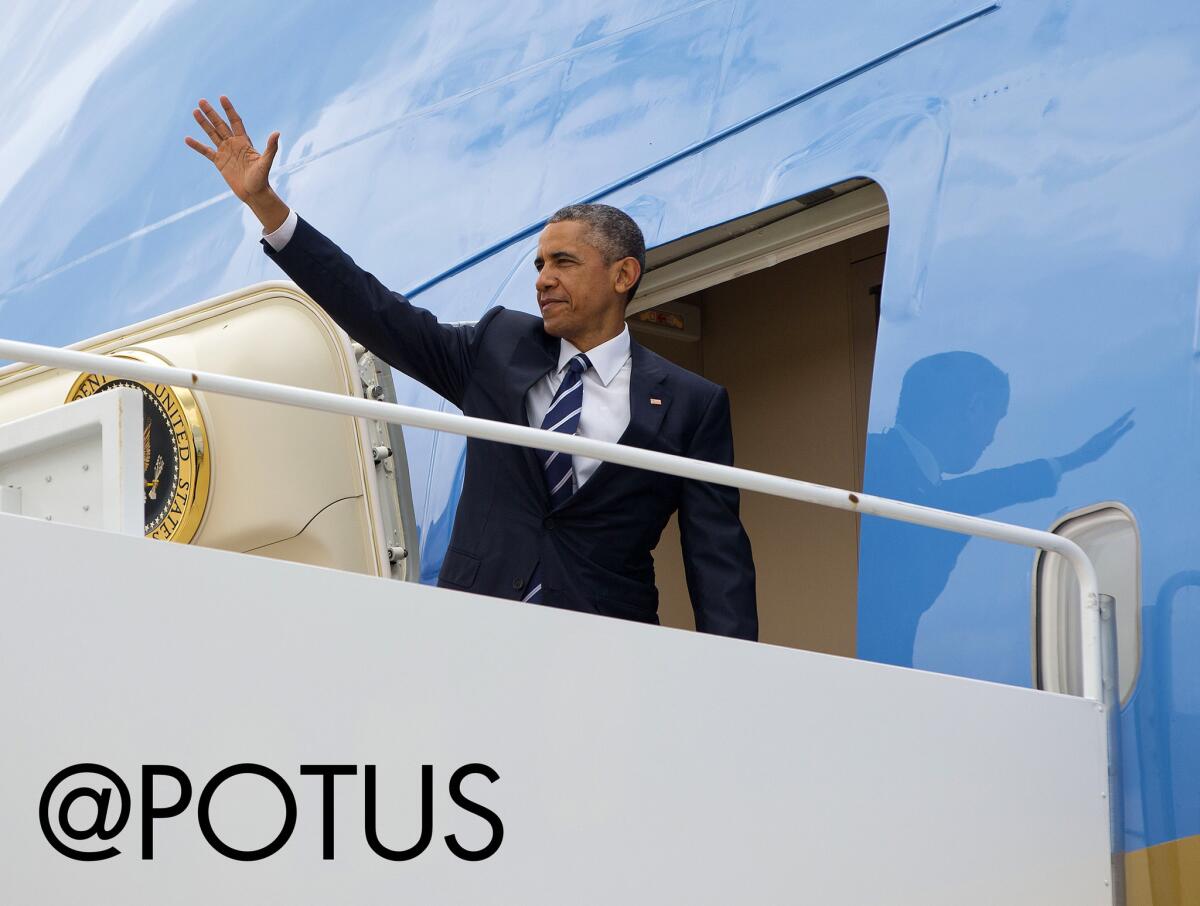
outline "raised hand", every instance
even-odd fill
[[[260,154],[254,147],[246,133],[243,122],[229,99],[221,95],[220,101],[229,119],[228,124],[207,100],[201,99],[198,108],[193,110],[193,116],[215,146],[211,148],[189,136],[185,140],[187,145],[213,162],[235,195],[244,202],[269,189],[268,174],[278,148],[279,132],[273,132],[268,138],[265,151]]]
[[[1057,458],[1065,471],[1070,471],[1097,460],[1111,449],[1118,439],[1134,427],[1135,423],[1132,419],[1132,409],[1123,414],[1110,425],[1095,435],[1074,451]]]

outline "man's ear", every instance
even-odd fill
[[[628,293],[638,281],[641,275],[641,268],[636,258],[626,257],[615,263],[614,280],[614,290],[621,294]]]

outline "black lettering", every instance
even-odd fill
[[[94,763],[80,763],[61,770],[48,782],[41,795],[39,803],[39,822],[46,840],[61,854],[78,861],[100,861],[118,855],[121,851],[113,846],[97,851],[79,851],[65,844],[55,833],[50,821],[50,803],[55,792],[64,780],[79,774],[97,774],[105,778],[117,791],[119,799],[119,810],[117,818],[110,828],[106,826],[112,790],[106,788],[101,792],[89,787],[79,787],[71,790],[61,801],[57,816],[59,826],[67,836],[75,840],[82,840],[94,836],[102,840],[110,840],[119,834],[128,820],[130,808],[129,790],[120,776],[108,768]],[[81,798],[89,798],[96,803],[96,817],[88,828],[76,828],[69,823],[70,807]]]
[[[415,845],[406,850],[393,850],[383,845],[378,839],[376,823],[376,765],[365,765],[365,832],[369,846],[377,855],[392,861],[407,861],[420,855],[428,846],[432,837],[433,799],[433,765],[422,765],[422,825],[421,836]]]
[[[113,836],[105,827],[111,794],[111,790],[107,788],[99,792],[91,788],[78,788],[69,792],[60,803],[58,822],[64,833],[75,840],[83,840],[93,836],[104,839]],[[74,827],[69,820],[69,812],[72,805],[78,800],[84,798],[90,799],[96,803],[96,815],[91,825],[79,828]]]
[[[179,768],[169,765],[142,765],[142,860],[153,860],[153,821],[157,818],[168,818],[177,816],[185,810],[191,799],[191,785],[188,776]],[[177,799],[172,805],[154,807],[154,778],[160,776],[172,777],[179,785],[179,794]]]
[[[334,860],[334,776],[353,775],[357,773],[357,765],[301,765],[300,770],[301,775],[317,775],[322,777],[322,859],[327,860]]]
[[[461,785],[464,778],[472,774],[481,774],[494,784],[499,778],[498,773],[488,766],[480,763],[472,763],[461,767],[455,771],[450,780],[449,791],[452,801],[462,809],[483,818],[492,827],[492,837],[490,842],[481,850],[467,850],[458,843],[454,834],[447,835],[444,839],[451,852],[460,859],[468,861],[481,861],[493,855],[499,848],[502,842],[504,833],[503,825],[498,815],[487,808],[466,798],[461,791]]]
[[[280,775],[265,766],[252,763],[241,763],[223,769],[213,776],[203,789],[198,800],[197,815],[202,834],[211,847],[228,858],[240,861],[254,861],[264,859],[279,851],[287,842],[295,828],[297,809],[295,798],[290,788]],[[209,812],[212,797],[221,784],[237,774],[253,774],[268,779],[279,791],[286,807],[283,826],[274,840],[260,849],[245,851],[228,846],[214,833]]]

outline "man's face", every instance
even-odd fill
[[[607,332],[624,320],[625,290],[620,262],[607,264],[600,250],[589,242],[589,225],[576,221],[562,221],[547,225],[541,233],[535,265],[539,272],[535,285],[545,331],[553,336],[570,340],[578,345],[577,339]]]

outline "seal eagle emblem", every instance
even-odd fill
[[[206,442],[205,424],[193,393],[189,389],[142,383],[109,375],[84,373],[77,378],[66,397],[67,403],[116,387],[130,387],[141,391],[143,402],[143,474],[145,507],[144,528],[146,537],[183,543],[190,542],[200,526],[209,495],[211,468]],[[169,364],[141,350],[113,352],[114,356],[159,364]]]

